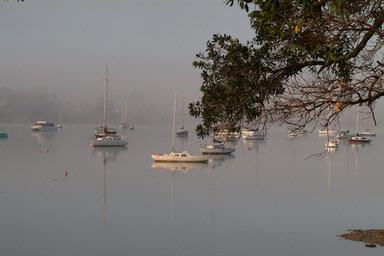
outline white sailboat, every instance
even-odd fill
[[[174,149],[175,135],[175,130],[176,108],[177,98],[177,94],[175,91],[174,102],[173,124],[172,129],[172,144],[171,151],[170,153],[162,154],[159,153],[151,154],[151,158],[156,162],[208,162],[209,158],[208,156],[200,155],[192,155],[187,152],[188,151],[183,151],[179,152]]]
[[[49,122],[41,120],[39,121],[38,121],[31,126],[31,130],[34,132],[55,132],[57,131],[57,127],[56,126],[53,122]]]
[[[200,152],[203,154],[230,154],[234,152],[235,150],[235,148],[231,147],[227,147],[224,142],[213,142],[203,145],[200,146]]]
[[[108,129],[107,124],[107,111],[108,89],[108,68],[106,65],[105,76],[105,82],[103,106],[103,120],[102,125],[100,129],[96,129],[96,131],[91,141],[90,145],[94,147],[122,147],[127,145],[127,140],[120,137],[117,133],[117,131]]]
[[[60,110],[59,117],[59,123],[57,124],[57,128],[62,128],[62,113]]]
[[[184,127],[185,119],[184,106],[184,102],[183,100],[182,117],[182,126],[176,130],[176,135],[179,137],[184,137],[188,136],[188,129],[187,131]]]
[[[349,143],[370,143],[371,141],[372,140],[358,133],[359,125],[359,117],[360,107],[359,105],[357,110],[356,125],[356,135],[351,137],[352,138],[348,139]]]
[[[126,99],[122,108],[122,119],[120,125],[121,129],[128,129],[129,127],[127,119],[127,102]]]
[[[244,140],[263,140],[265,137],[265,133],[260,131],[258,130],[260,129],[245,129],[247,130],[243,130],[241,133]]]

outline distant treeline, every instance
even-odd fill
[[[60,98],[55,92],[46,88],[30,88],[16,89],[4,87],[0,87],[0,123],[32,123],[38,120],[46,120],[55,122],[59,121],[60,112],[62,113],[63,123],[78,124],[94,124],[101,123],[102,113],[102,99],[95,99],[94,103],[91,103],[79,100],[75,102]],[[145,102],[134,99],[128,103],[128,121],[136,123],[148,124],[159,123],[166,124],[170,122],[171,118],[171,104],[167,105],[156,105],[150,102]],[[109,109],[108,113],[109,117],[109,122],[112,126],[119,124],[121,118],[122,104],[111,101],[108,105]]]
[[[61,102],[58,98],[56,94],[46,89],[41,88],[39,89],[34,88],[32,89],[18,89],[4,88],[0,88],[0,123],[31,123],[37,120],[48,120],[56,122],[59,120],[60,112],[62,112],[63,119],[67,122],[95,123],[98,119],[97,106],[83,105],[81,103],[77,104]]]

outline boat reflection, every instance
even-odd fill
[[[92,147],[91,150],[92,157],[96,157],[101,158],[106,162],[112,162],[116,161],[117,157],[118,156],[120,152],[125,151],[128,149],[125,147],[116,147],[104,148]]]
[[[43,144],[54,139],[56,136],[57,132],[32,132],[31,134],[34,138],[38,144]]]
[[[105,227],[107,219],[107,163],[116,161],[117,157],[118,156],[120,152],[127,150],[127,148],[113,148],[115,147],[107,148],[96,148],[92,147],[91,149],[92,157],[96,157],[101,159],[102,161],[101,167],[102,173],[101,172],[102,180],[101,190],[102,206],[102,214],[101,212],[102,224],[103,228]]]
[[[332,154],[332,152],[336,152],[337,150],[337,148],[327,148],[327,153],[326,158],[327,166],[326,171],[327,169],[327,175],[328,179],[327,186],[327,190],[330,191],[331,189],[332,178],[331,171],[331,167],[332,161],[334,158],[335,154]],[[335,151],[330,151],[333,150]]]
[[[214,154],[216,155],[209,155],[209,167],[213,168],[211,169],[221,166],[224,162],[224,161],[232,159],[236,158],[235,157],[235,156],[231,154],[223,155],[218,155]]]
[[[225,160],[234,159],[235,157],[234,155],[230,154],[212,154],[208,155],[210,160],[217,162],[221,162]]]
[[[176,162],[156,162],[151,165],[152,170],[153,169],[160,170],[165,170],[173,172],[180,172],[184,173],[189,171],[190,170],[195,169],[199,169],[201,170],[207,167],[207,164],[205,163],[196,163]]]
[[[325,150],[327,154],[336,153],[338,150],[338,148],[336,147],[326,147]]]
[[[348,144],[354,151],[358,151],[360,149],[358,148],[363,148],[369,145],[369,143],[348,143]]]
[[[265,140],[243,140],[243,143],[248,150],[256,150],[256,152],[259,148],[259,145],[265,143]]]

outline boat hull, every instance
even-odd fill
[[[182,162],[189,163],[208,162],[209,159],[208,156],[193,156],[189,155],[188,157],[177,156],[165,154],[152,154],[151,157],[155,162]]]
[[[319,130],[319,135],[332,135],[337,134],[337,131],[333,130]]]
[[[265,137],[265,135],[244,135],[243,138],[245,140],[263,140]]]
[[[57,132],[57,127],[31,127],[31,130],[34,132]]]
[[[124,147],[127,145],[127,141],[122,139],[121,140],[117,140],[97,139],[93,139],[91,142],[91,146],[96,147]]]
[[[200,147],[200,152],[203,154],[230,154],[234,152],[235,150],[235,148],[212,148]]]
[[[359,144],[370,143],[371,141],[370,139],[363,137],[364,138],[357,137],[357,138],[355,137],[351,137],[353,138],[348,139],[349,143],[355,144]]]
[[[188,131],[184,130],[182,131],[178,131],[176,132],[176,136],[181,137],[189,136],[188,135]]]

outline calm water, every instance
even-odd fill
[[[357,147],[341,143],[339,150],[322,158],[304,159],[309,155],[322,151],[325,139],[313,134],[294,139],[288,139],[286,130],[274,128],[265,141],[248,143],[238,142],[235,157],[216,159],[207,164],[188,165],[184,164],[153,165],[150,156],[150,152],[166,152],[170,145],[170,128],[166,126],[136,126],[134,131],[128,132],[129,144],[125,150],[107,149],[92,150],[88,145],[93,128],[89,126],[67,126],[53,135],[32,134],[27,126],[1,126],[9,132],[9,138],[0,142],[0,246],[2,255],[66,255],[211,255],[383,255],[383,248],[367,249],[360,243],[341,240],[336,236],[350,228],[382,228],[384,221],[384,174],[383,165],[384,133],[380,130],[371,145]],[[190,135],[188,140],[178,141],[178,145],[197,153],[199,142],[194,135]]]

